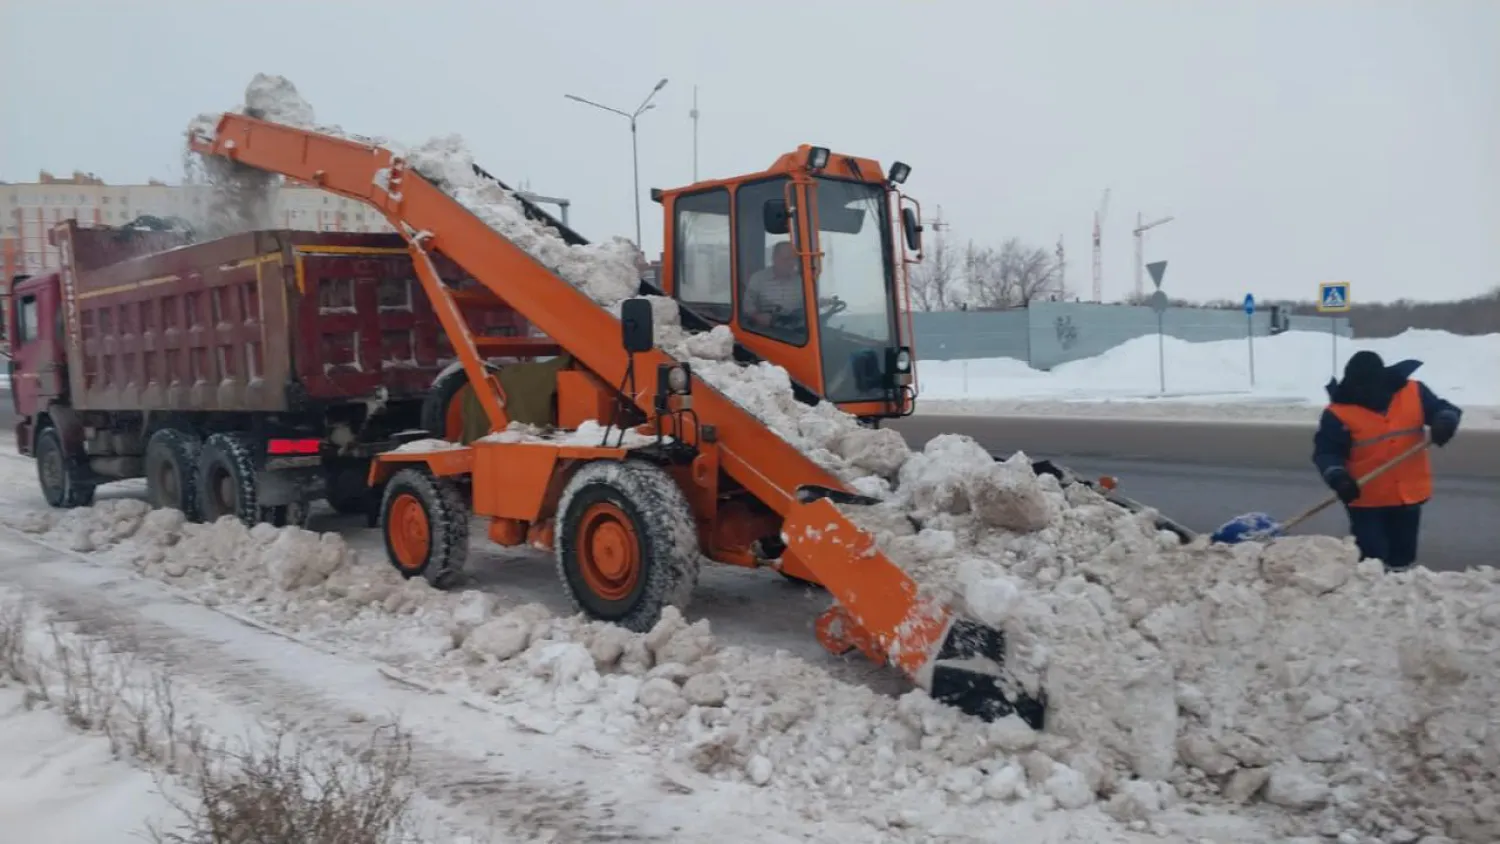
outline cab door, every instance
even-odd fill
[[[61,314],[57,276],[51,275],[38,278],[18,278],[13,286],[10,299],[8,332],[12,339],[9,366],[12,401],[15,412],[23,416],[31,416],[64,394],[66,371],[64,363]]]

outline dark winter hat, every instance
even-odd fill
[[[1351,356],[1345,366],[1343,384],[1374,384],[1384,376],[1386,368],[1382,358],[1375,352],[1366,350],[1357,352]]]

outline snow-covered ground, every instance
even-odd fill
[[[1013,613],[1033,633],[1022,647],[1058,647],[1047,682],[1057,711],[1040,735],[1012,719],[988,726],[935,704],[885,671],[822,653],[808,628],[827,598],[767,574],[711,569],[684,622],[670,620],[646,637],[568,617],[549,558],[473,543],[469,583],[448,594],[394,576],[375,533],[324,512],[315,525],[347,536],[234,525],[192,526],[130,500],[138,484],[105,489],[95,509],[62,513],[42,506],[29,460],[0,456],[0,524],[0,586],[25,589],[42,607],[82,620],[119,650],[168,669],[194,710],[234,722],[284,718],[337,746],[354,747],[374,725],[398,719],[418,740],[416,776],[440,841],[497,841],[551,824],[560,842],[610,834],[725,841],[1148,841],[1189,842],[1295,841],[1324,829],[1349,842],[1400,841],[1487,841],[1497,830],[1488,802],[1465,804],[1452,796],[1493,790],[1500,730],[1488,702],[1495,697],[1500,581],[1493,571],[1384,577],[1329,538],[1153,557],[1122,522],[1080,533],[1066,525],[1106,515],[1027,497],[1052,526],[1032,535],[996,531],[1014,575],[1073,595],[1039,617],[1015,590],[968,597],[988,614]],[[114,811],[89,776],[140,791],[146,782],[117,766],[95,772],[58,768],[65,790],[89,801],[100,830],[161,811],[155,797]],[[954,490],[926,489],[926,507],[949,508]],[[1097,548],[1069,545],[1097,535]]]
[[[1170,337],[1164,338],[1166,392],[1161,392],[1156,336],[1136,338],[1094,358],[1070,362],[1044,373],[1010,358],[959,361],[919,360],[919,412],[933,413],[1073,415],[1308,422],[1328,400],[1324,387],[1334,372],[1330,335],[1314,332],[1292,332],[1255,340],[1255,385],[1250,384],[1248,346],[1244,340],[1191,343]],[[1424,361],[1416,375],[1441,395],[1466,409],[1465,425],[1477,427],[1500,427],[1500,333],[1480,336],[1459,336],[1437,331],[1409,331],[1392,339],[1338,340],[1339,375],[1346,359],[1359,349],[1375,350],[1389,363],[1409,358]]]
[[[0,679],[0,828],[6,841],[58,844],[140,844],[149,824],[169,825],[173,810],[148,771],[116,758],[106,737],[71,729],[61,713],[33,704],[19,685],[7,685]]]

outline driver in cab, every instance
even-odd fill
[[[771,329],[776,318],[781,316],[800,317],[804,313],[802,276],[800,263],[790,241],[780,241],[773,246],[771,263],[751,275],[746,285],[746,299],[744,315],[753,326],[763,330]]]

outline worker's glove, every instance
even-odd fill
[[[1350,504],[1360,496],[1360,487],[1355,478],[1345,468],[1335,468],[1327,471],[1324,475],[1325,482],[1344,504]]]
[[[1434,418],[1430,426],[1431,438],[1434,445],[1441,447],[1446,445],[1455,435],[1459,422],[1458,415],[1450,411],[1443,411]]]

